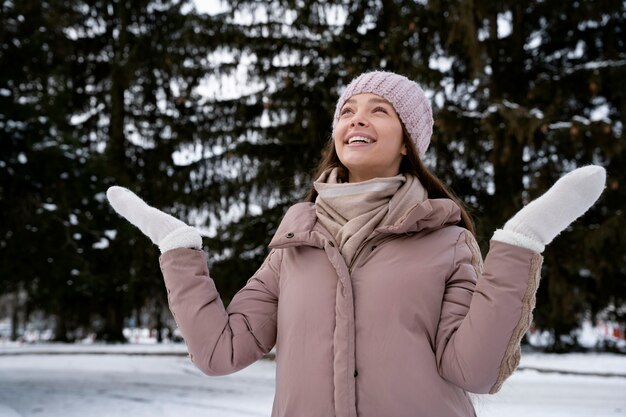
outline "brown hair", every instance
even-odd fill
[[[414,143],[409,139],[409,135],[403,124],[403,141],[407,149],[407,155],[403,156],[400,167],[400,173],[407,175],[413,175],[418,178],[426,190],[429,198],[447,198],[452,200],[459,206],[461,213],[461,220],[456,224],[465,228],[475,235],[475,229],[471,218],[460,199],[455,196],[445,185],[442,181],[429,171],[418,156]],[[314,174],[314,179],[318,178],[327,170],[333,168],[338,168],[338,178],[346,182],[348,181],[348,169],[341,163],[335,149],[333,137],[331,136],[322,152],[322,158],[317,167]],[[317,197],[317,192],[313,186],[306,196],[305,201],[310,202],[314,202]]]

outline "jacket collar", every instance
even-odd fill
[[[314,203],[302,202],[291,206],[286,213],[269,245],[270,248],[282,248],[306,245],[321,248],[329,241],[334,243],[334,239],[328,232],[317,220],[316,212]],[[373,233],[377,235],[384,234],[405,234],[436,230],[445,226],[456,224],[461,220],[460,208],[451,199],[428,199],[416,205],[394,224],[377,228]]]
[[[302,202],[291,206],[286,213],[269,245],[270,248],[281,248],[305,245],[323,248],[324,242],[332,239],[326,230],[317,224],[317,218],[314,203]]]
[[[444,198],[439,199],[429,199],[417,204],[393,225],[385,226],[377,228],[374,232],[386,234],[398,234],[415,233],[425,231],[433,231],[445,226],[457,224],[461,219],[461,214],[460,209],[456,203],[450,199]]]

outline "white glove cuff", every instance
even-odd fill
[[[202,249],[202,238],[198,231],[193,227],[189,226],[185,226],[176,229],[161,239],[158,245],[161,253],[177,248],[181,248]]]
[[[538,241],[530,238],[522,234],[509,230],[497,229],[492,236],[492,240],[498,241],[520,247],[528,249],[538,253],[542,253],[545,249],[545,245]]]

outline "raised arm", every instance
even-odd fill
[[[111,187],[107,192],[107,198],[115,210],[149,237],[161,250],[160,264],[167,289],[169,305],[188,347],[192,361],[204,372],[210,375],[222,375],[234,372],[247,366],[260,358],[274,346],[276,338],[276,316],[278,297],[278,279],[282,251],[272,251],[262,266],[232,300],[226,310],[208,271],[205,253],[200,250],[202,243],[199,232],[181,221],[147,204],[132,192],[122,187]]]
[[[604,187],[606,174],[602,167],[588,166],[573,171],[560,179],[546,193],[523,208],[499,230],[495,232],[483,267],[476,243],[469,233],[462,234],[456,244],[453,271],[447,280],[436,342],[436,353],[438,369],[443,378],[469,391],[479,393],[495,393],[518,365],[520,356],[520,341],[531,323],[542,260],[541,251],[566,227],[590,208],[600,195]]]

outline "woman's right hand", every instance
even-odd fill
[[[185,248],[202,249],[202,239],[198,230],[171,216],[155,208],[150,206],[135,194],[126,188],[118,186],[112,186],[106,191],[107,199],[115,211],[131,223],[137,227],[157,245],[162,253],[175,248]]]

